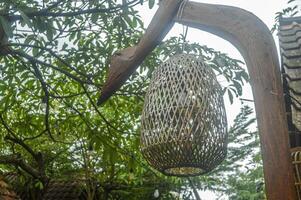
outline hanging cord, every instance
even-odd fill
[[[184,8],[185,8],[187,3],[190,0],[186,0],[182,1],[182,2],[179,7],[179,9],[176,16],[179,19],[181,19],[183,14]],[[188,32],[188,25],[185,33],[184,28],[184,24],[183,26],[183,34],[184,42],[186,41],[186,37]],[[183,42],[182,48],[182,52],[180,53],[183,53],[185,48],[185,44]],[[173,47],[171,50],[172,53],[176,48],[177,47]],[[177,54],[180,52],[176,51],[176,55]]]
[[[188,32],[188,26],[185,27],[183,24],[183,42],[182,49],[182,53],[184,53],[186,47],[187,41],[186,40]]]
[[[177,14],[177,18],[180,19],[182,18],[184,10],[189,0],[185,0],[180,4],[179,9]],[[186,39],[188,32],[188,26],[186,26],[186,30],[185,31],[185,27],[183,24],[183,38],[182,53],[184,53],[186,46]]]
[[[182,2],[179,7],[178,13],[177,14],[177,18],[180,19],[181,19],[183,15],[184,9],[185,8],[187,3],[189,0],[186,0],[182,1]]]
[[[183,38],[182,52],[183,54],[186,48],[187,44],[187,43],[186,39],[188,34],[188,28],[190,27],[186,26],[186,30],[184,24],[183,26]],[[187,5],[187,2],[188,4],[189,0],[184,0],[181,4],[178,11],[177,16],[178,19],[182,19],[183,14],[184,10]],[[200,53],[199,58],[204,61],[205,60],[202,54],[201,55]],[[171,49],[174,50],[174,49],[175,48]]]

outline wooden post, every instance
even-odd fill
[[[261,20],[251,13],[241,9],[229,6],[213,5],[190,2],[185,7],[182,17],[174,20],[180,23],[213,33],[229,41],[238,48],[245,60],[249,71],[254,98],[260,137],[266,187],[267,195],[268,199],[275,200],[296,200],[296,196],[292,166],[292,162],[290,158],[287,123],[284,105],[284,101],[277,50],[272,36],[269,30]]]
[[[215,5],[191,2],[188,2],[179,18],[175,17],[174,21],[215,34],[229,41],[238,48],[245,60],[249,71],[254,98],[260,137],[261,147],[264,169],[267,198],[271,200],[293,200],[297,199],[294,184],[294,180],[292,164],[289,148],[287,121],[285,113],[283,91],[280,73],[280,69],[277,52],[273,38],[269,30],[261,20],[251,13],[241,9],[229,6]],[[147,42],[140,43],[136,46],[145,51],[139,51],[129,56],[125,53],[117,56],[113,67],[116,77],[122,76],[124,80],[112,79],[106,88],[113,88],[106,91],[103,95],[107,99],[123,84],[125,80],[138,66],[142,61],[155,47],[157,43],[157,38],[160,38],[158,32],[164,32],[162,26],[171,22],[166,21],[159,21],[157,26],[153,24],[147,29],[146,33],[156,33],[153,38],[149,38]],[[171,11],[175,9],[179,6],[161,6],[155,15],[157,19],[164,17],[164,9],[171,8],[168,13],[174,13]],[[129,70],[121,69],[126,60],[126,65]],[[166,0],[166,5],[171,0]],[[181,1],[177,0],[177,4]]]

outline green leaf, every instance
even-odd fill
[[[31,23],[30,19],[23,11],[19,10],[21,16],[25,22],[29,27],[32,27],[32,23]]]
[[[241,96],[243,91],[242,90],[242,85],[238,82],[234,80],[233,79],[234,86],[238,94],[238,96]]]
[[[138,24],[137,20],[134,16],[132,23],[132,27],[136,28]]]
[[[51,29],[47,29],[46,35],[48,40],[50,40],[48,41],[52,40],[53,36],[53,31]]]
[[[39,181],[35,183],[35,187],[39,189],[40,190],[44,189],[43,188],[43,183],[40,181]]]
[[[68,46],[67,42],[66,44],[65,42],[62,47],[62,50],[66,50]]]
[[[148,3],[150,9],[152,9],[154,7],[155,1],[156,0],[149,0]]]
[[[228,96],[231,104],[233,104],[233,95],[231,91],[229,89],[228,92]]]
[[[130,156],[128,166],[130,172],[133,172],[135,167],[135,161],[133,156]]]
[[[93,23],[97,22],[98,18],[99,18],[99,14],[97,13],[93,13],[91,16],[91,22]]]
[[[31,79],[26,82],[26,86],[29,88],[32,88],[35,83],[35,80],[33,79]]]
[[[25,39],[24,44],[29,44],[33,41],[35,40],[33,39],[36,39],[34,35],[28,35]]]
[[[69,40],[69,42],[73,40],[74,40],[75,36],[76,36],[76,32],[72,32],[70,35]]]
[[[37,48],[33,48],[32,50],[33,56],[37,56],[37,55],[39,51],[39,49]],[[34,44],[36,46],[38,46],[38,42],[36,40]]]
[[[2,16],[0,16],[0,22],[2,26],[7,37],[11,38],[12,36],[13,38],[13,31],[11,26],[7,19]]]

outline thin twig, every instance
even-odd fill
[[[33,149],[22,140],[16,136],[18,135],[14,133],[14,132],[8,125],[5,121],[1,114],[0,115],[0,120],[3,125],[8,132],[9,134],[5,136],[5,139],[8,140],[12,141],[15,144],[17,144],[24,148],[33,158],[37,163],[39,168],[38,174],[39,174],[38,178],[41,178],[42,181],[46,179],[44,178],[47,178],[45,174],[45,166],[43,154],[39,152],[36,153]],[[15,163],[25,170],[30,170],[27,172],[32,173],[34,174],[31,175],[36,176],[36,173],[34,173],[34,169],[28,165],[19,157],[18,162]]]
[[[35,73],[35,75],[39,81],[44,92],[45,98],[44,96],[43,103],[47,104],[46,105],[45,112],[45,127],[47,131],[50,138],[54,141],[56,141],[55,140],[52,135],[50,127],[49,118],[50,107],[49,98],[49,93],[46,82],[45,81],[43,78],[42,74],[38,67],[36,63],[32,61],[31,63]]]
[[[248,99],[240,98],[241,101],[252,102],[254,102],[254,100],[250,99]]]
[[[155,172],[147,165],[142,162],[138,159],[136,157],[133,153],[125,149],[127,148],[123,147],[120,147],[120,146],[113,143],[112,141],[104,140],[100,137],[99,139],[102,139],[102,142],[115,148],[119,151],[118,152],[124,155],[129,156],[132,158],[143,167],[147,170],[154,174],[154,175],[158,177],[158,174]],[[84,116],[79,110],[69,103],[63,99],[62,100],[65,104],[79,115],[82,120],[86,125],[89,130],[93,133],[95,133],[95,130],[92,128],[97,126],[90,121],[86,120]],[[50,89],[52,90],[57,93],[57,92],[55,89],[51,88]],[[90,93],[87,91],[86,91],[86,92]]]
[[[83,84],[82,87],[83,88],[85,93],[93,107],[98,114],[104,121],[107,125],[109,127],[115,130],[116,131],[121,133],[123,134],[125,133],[119,130],[109,122],[99,110],[96,104],[92,99],[88,91],[87,90],[84,86]],[[109,128],[108,129],[109,131]]]
[[[134,0],[129,2],[125,5],[119,5],[115,7],[109,8],[95,8],[83,10],[81,10],[73,12],[49,12],[44,10],[36,12],[26,13],[27,17],[33,19],[31,18],[40,17],[72,17],[85,14],[102,13],[113,13],[121,10],[125,7],[132,6],[134,6],[140,3],[140,1],[138,0]],[[10,21],[22,20],[23,19],[21,15],[12,15],[8,17]]]
[[[0,116],[0,120],[2,124],[7,131],[11,136],[8,135],[4,138],[11,141],[15,143],[20,145],[21,146],[36,159],[37,157],[37,155],[32,148],[31,148],[22,140],[18,138],[16,133],[11,129],[5,121],[1,113]]]
[[[34,136],[30,137],[24,137],[23,141],[29,140],[33,140],[38,138],[42,136],[45,132],[47,132],[46,128],[45,130],[42,131],[38,134]]]
[[[190,179],[192,178],[188,178],[189,183],[193,190],[194,195],[196,199],[197,200],[201,200],[201,199],[198,193],[197,189],[194,184],[192,180]]]
[[[58,1],[54,3],[48,7],[44,9],[43,9],[39,12],[46,12],[51,10],[59,6],[59,4],[60,4],[66,0],[58,0]]]
[[[70,78],[79,83],[84,84],[84,83],[89,84],[94,84],[89,81],[86,81],[82,80],[76,76],[60,68],[45,62],[39,60],[23,52],[17,51],[12,51],[12,54],[15,54],[27,59],[27,60],[35,62],[35,63],[49,67],[59,72],[60,72]]]
[[[50,108],[49,99],[50,94],[47,87],[48,85],[44,80],[40,71],[35,64],[36,63],[31,63],[34,69],[34,71],[27,67],[25,62],[21,59],[17,57],[16,59],[17,59],[22,62],[25,67],[26,68],[38,79],[41,84],[45,94],[45,101],[46,105],[45,114],[45,125],[46,129],[44,130],[39,134],[35,136],[29,138],[25,138],[24,141],[26,140],[35,139],[41,136],[43,133],[48,132],[49,137],[55,142],[65,144],[71,144],[66,142],[56,140],[52,135],[49,123],[49,112]],[[46,91],[48,92],[45,92]]]
[[[63,64],[80,75],[85,77],[87,78],[91,78],[88,75],[80,71],[63,59],[50,49],[48,48],[35,45],[25,44],[15,43],[11,43],[7,45],[10,46],[21,46],[26,47],[37,48],[48,52],[57,59]],[[93,82],[90,80],[89,80],[89,81]]]
[[[11,164],[15,165],[19,167],[29,174],[33,176],[35,178],[41,179],[40,172],[35,169],[28,164],[22,159],[20,154],[15,154],[11,155],[1,155],[0,158],[0,164]]]

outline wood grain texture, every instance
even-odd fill
[[[280,70],[276,47],[272,36],[269,30],[263,22],[250,12],[237,8],[228,6],[204,4],[199,3],[189,2],[185,8],[181,19],[175,19],[177,22],[215,34],[229,41],[238,48],[244,58],[247,65],[251,80],[251,83],[255,101],[256,112],[259,129],[263,161],[267,195],[268,199],[273,200],[293,200],[297,199],[294,184],[292,165],[290,157],[287,122],[285,113],[284,104],[283,92],[280,74]]]
[[[162,40],[169,31],[173,25],[173,20],[178,10],[180,5],[183,0],[165,0],[160,3],[159,9],[158,9],[144,35],[140,41],[137,46],[127,48],[117,53],[112,57],[110,65],[108,77],[102,89],[100,97],[97,104],[99,105],[106,101],[110,97],[120,88],[129,77],[138,67],[142,63],[145,58]]]

